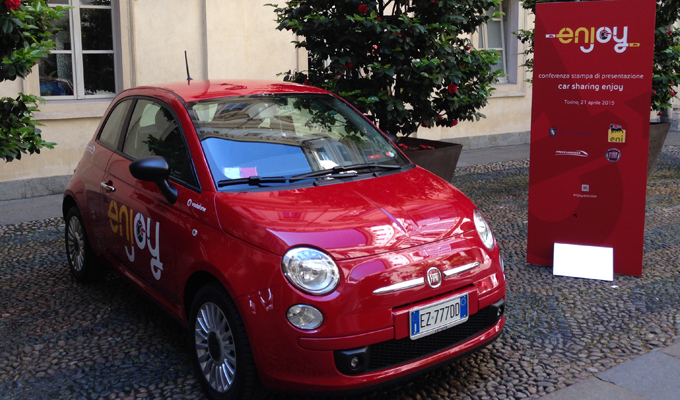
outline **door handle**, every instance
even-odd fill
[[[106,191],[111,192],[115,192],[116,188],[112,186],[108,183],[113,183],[111,182],[101,182],[101,187],[103,187]]]

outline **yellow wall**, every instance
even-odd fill
[[[45,177],[72,174],[78,162],[82,156],[86,145],[95,130],[100,118],[70,119],[48,121],[42,129],[42,136],[45,141],[58,143],[54,150],[43,149],[40,154],[22,155],[21,160],[16,160],[9,163],[4,163],[0,168],[0,182],[4,181]]]
[[[517,94],[510,97],[502,97],[502,92],[491,98],[487,106],[480,111],[487,117],[474,122],[464,121],[453,127],[447,127],[419,128],[416,137],[434,140],[454,139],[462,137],[474,137],[506,133],[529,132],[531,123],[530,113],[531,105],[531,91],[527,90],[521,95]]]

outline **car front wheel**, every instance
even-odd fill
[[[233,302],[224,288],[216,284],[205,285],[198,291],[192,303],[189,322],[191,353],[194,364],[204,388],[211,399],[255,399],[263,397],[266,393],[259,381],[250,346],[243,323]]]

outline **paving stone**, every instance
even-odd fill
[[[680,382],[678,378],[680,374],[680,360],[661,351],[653,351],[622,364],[598,375],[600,379],[609,382],[645,397],[656,400],[677,400],[680,392]]]
[[[528,160],[502,162],[458,168],[452,182],[473,200],[489,220],[505,260],[507,284],[506,326],[500,338],[487,348],[420,376],[381,389],[343,398],[347,400],[376,400],[441,398],[460,399],[499,399],[536,398],[545,394],[547,399],[598,399],[589,395],[554,397],[603,388],[624,399],[640,399],[633,393],[593,377],[659,347],[667,349],[653,353],[680,361],[680,345],[670,346],[680,332],[680,147],[666,146],[648,183],[643,268],[643,277],[615,276],[614,283],[552,276],[552,268],[526,264]],[[101,283],[82,285],[74,283],[68,271],[63,242],[63,219],[53,218],[0,226],[0,399],[85,398],[136,398],[142,394],[154,398],[206,398],[191,367],[185,329],[120,277],[111,274]],[[298,399],[296,395],[274,394],[269,399]]]
[[[680,359],[680,340],[673,345],[662,350],[665,353]]]
[[[541,397],[542,400],[632,400],[648,400],[647,398],[610,383],[602,381],[596,378],[592,378],[561,390]]]

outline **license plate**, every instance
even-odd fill
[[[410,337],[412,340],[436,333],[467,321],[469,314],[468,299],[468,295],[464,294],[451,298],[446,299],[437,303],[417,308],[410,310],[409,316],[410,328]]]

